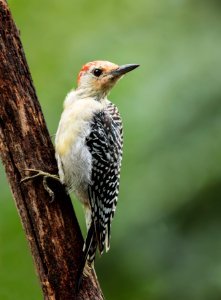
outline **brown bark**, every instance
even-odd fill
[[[5,0],[0,0],[0,154],[15,201],[31,250],[44,295],[44,299],[60,299],[64,300],[79,299],[103,299],[99,285],[93,272],[87,278],[83,278],[80,290],[76,294],[76,285],[79,267],[82,255],[83,238],[69,197],[60,183],[52,180],[49,181],[50,187],[56,193],[53,203],[43,186],[41,177],[20,184],[21,179],[28,175],[25,169],[30,168],[42,170],[57,175],[57,166],[54,156],[54,151],[36,94],[20,40],[19,34]]]

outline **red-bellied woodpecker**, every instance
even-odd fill
[[[96,249],[102,254],[105,248],[108,250],[110,246],[110,232],[111,224],[115,211],[119,189],[119,183],[123,141],[122,130],[122,123],[120,115],[116,106],[107,99],[107,95],[116,82],[126,73],[138,67],[138,64],[129,64],[121,66],[105,61],[95,61],[87,63],[83,66],[78,76],[78,85],[76,90],[72,90],[66,97],[64,104],[64,108],[57,131],[55,140],[56,156],[58,164],[60,180],[64,183],[69,191],[74,191],[77,197],[83,204],[85,211],[86,224],[88,232],[84,247],[85,257],[89,266],[94,262]]]
[[[108,252],[110,245],[110,235],[111,223],[115,212],[119,190],[120,169],[121,165],[123,140],[122,123],[120,115],[116,106],[106,98],[110,90],[123,75],[139,66],[136,64],[129,64],[120,66],[106,61],[93,61],[84,65],[78,76],[78,85],[76,90],[72,90],[66,97],[64,103],[64,110],[61,117],[55,139],[56,157],[58,163],[59,177],[39,170],[31,169],[26,169],[26,171],[37,173],[35,175],[26,177],[21,180],[21,183],[39,176],[43,176],[43,185],[53,199],[54,194],[47,184],[47,178],[50,177],[58,180],[65,185],[68,191],[74,191],[77,197],[83,204],[85,210],[85,214],[87,229],[87,235],[84,246],[84,257],[81,272],[84,267],[84,273],[87,274],[89,268],[93,265],[97,247],[101,255],[105,248]]]

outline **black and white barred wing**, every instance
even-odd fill
[[[110,230],[111,222],[115,212],[119,190],[120,169],[122,156],[122,146],[123,142],[122,133],[122,125],[119,113],[116,107],[111,103],[105,110],[95,114],[91,127],[91,133],[87,140],[87,145],[89,148],[92,155],[92,166],[91,183],[88,190],[90,203],[92,211],[92,222],[94,229],[99,251],[102,254],[105,244],[108,251],[110,243]]]

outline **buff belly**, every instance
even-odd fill
[[[75,142],[72,146],[70,151],[64,155],[60,156],[57,153],[56,157],[58,162],[59,170],[59,175],[61,180],[67,188],[69,192],[74,191],[77,197],[84,203],[88,201],[87,192],[88,185],[91,179],[91,172],[92,166],[91,159],[91,155],[85,143],[85,137],[78,137]]]

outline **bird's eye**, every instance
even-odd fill
[[[97,68],[93,70],[93,74],[97,77],[98,77],[102,74],[102,70]]]

